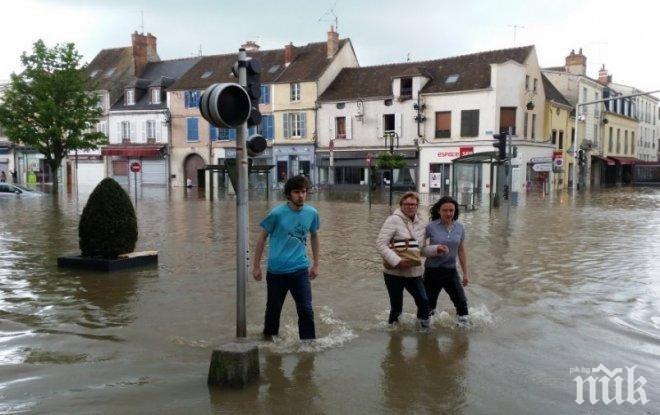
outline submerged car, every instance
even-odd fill
[[[0,183],[0,197],[37,197],[42,195],[42,193],[24,186],[7,183]]]

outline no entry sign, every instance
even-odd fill
[[[132,164],[131,162],[130,168],[132,172],[136,173],[140,172],[141,168],[141,164],[138,162],[133,162]]]

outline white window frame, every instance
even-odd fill
[[[290,101],[293,102],[300,101],[301,99],[301,88],[300,83],[294,83],[290,84]]]
[[[161,102],[161,93],[160,88],[152,88],[151,91],[151,104],[160,104]]]
[[[120,139],[121,141],[126,140],[130,140],[131,138],[131,125],[130,121],[122,121],[121,124],[121,129],[122,133]]]
[[[128,105],[135,105],[135,90],[133,89],[127,89],[125,92],[125,104]]]
[[[302,137],[302,120],[301,113],[290,113],[289,117],[289,121],[290,137]]]
[[[154,120],[147,120],[146,123],[146,137],[144,137],[148,140],[151,139],[156,140],[156,121]]]

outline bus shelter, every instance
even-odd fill
[[[459,205],[465,207],[466,210],[474,210],[481,204],[483,197],[484,168],[489,170],[489,206],[492,206],[493,200],[494,173],[495,167],[499,162],[498,153],[494,151],[492,152],[483,152],[466,155],[453,160],[452,195],[457,201]]]

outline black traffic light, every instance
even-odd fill
[[[259,126],[261,122],[262,118],[259,108],[259,104],[261,93],[261,82],[260,78],[261,68],[260,61],[249,58],[246,65],[247,73],[247,84],[246,88],[252,104],[250,116],[248,119],[248,126]]]
[[[199,110],[204,119],[213,125],[220,128],[236,128],[246,122],[250,116],[251,108],[250,98],[247,92],[239,85],[235,83],[216,83],[208,87],[203,93],[199,102]]]
[[[586,158],[585,151],[581,149],[579,150],[578,151],[578,163],[580,166],[584,166],[586,163]]]
[[[512,158],[515,159],[517,158],[518,154],[518,148],[517,146],[513,146],[512,151]]]
[[[248,156],[255,157],[259,155],[265,151],[267,147],[267,141],[262,135],[258,134],[254,134],[249,137],[246,144]]]
[[[498,149],[499,153],[498,156],[500,160],[505,160],[506,158],[506,143],[507,135],[502,133],[498,133],[500,134],[495,134],[494,133],[493,138],[497,140],[497,142],[493,143],[493,146]]]

